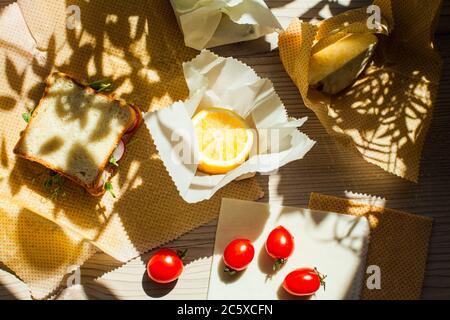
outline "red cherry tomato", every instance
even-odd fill
[[[247,239],[237,239],[230,242],[226,248],[224,252],[223,260],[227,268],[224,270],[229,273],[233,274],[237,271],[241,271],[245,269],[250,263],[253,260],[255,252],[254,248],[251,242]]]
[[[267,252],[272,258],[276,259],[274,266],[274,271],[280,268],[292,254],[294,250],[294,238],[288,230],[282,226],[278,226],[278,227],[272,230],[269,235],[266,241],[265,247]]]
[[[293,295],[300,296],[306,296],[313,295],[322,285],[325,290],[325,281],[326,275],[322,275],[316,268],[300,268],[295,270],[288,274],[284,280],[283,285],[284,289],[288,292]]]
[[[169,283],[175,281],[181,274],[184,268],[182,260],[178,253],[172,250],[168,249],[161,249],[152,256],[148,262],[147,268],[147,272],[150,278],[154,281],[158,283]]]

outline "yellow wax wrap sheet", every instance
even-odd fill
[[[20,0],[0,12],[0,123],[0,196],[13,202],[27,212],[33,212],[53,222],[67,233],[75,234],[120,261],[127,261],[148,250],[169,241],[218,216],[221,197],[255,200],[263,195],[255,179],[233,182],[211,199],[191,206],[182,200],[158,155],[151,137],[144,126],[139,129],[128,146],[125,155],[112,182],[116,198],[107,193],[101,198],[92,197],[80,187],[68,181],[63,185],[63,192],[53,193],[44,186],[49,177],[48,170],[39,165],[15,156],[12,151],[26,125],[21,114],[37,104],[44,90],[44,79],[54,70],[65,72],[79,80],[92,81],[107,78],[112,80],[115,95],[137,105],[145,112],[165,107],[189,95],[180,64],[193,58],[197,52],[185,47],[169,0],[87,1],[66,1],[62,0],[44,1]],[[13,272],[30,272],[28,266],[12,265]],[[0,227],[1,239],[5,239],[3,221]],[[49,267],[42,260],[42,269]],[[2,241],[0,252],[6,247]],[[16,225],[19,218],[12,217]],[[11,242],[12,248],[20,244]],[[61,241],[70,242],[61,236]]]
[[[442,68],[442,62],[439,55],[434,48],[433,36],[439,14],[441,1],[377,0],[373,3],[380,9],[381,14],[380,29],[373,29],[368,26],[374,7],[351,10],[315,25],[297,20],[293,20],[285,32],[280,33],[279,42],[280,57],[286,70],[298,88],[306,106],[313,110],[329,134],[350,150],[357,152],[367,161],[376,165],[389,172],[417,183],[422,149],[432,115],[432,108],[435,101]],[[379,41],[372,61],[353,85],[335,95],[328,95],[311,88],[308,83],[310,58],[312,54],[342,38],[345,34],[362,32],[377,33]]]
[[[65,275],[72,272],[81,265],[95,252],[95,248],[87,242],[82,240],[78,234],[64,230],[52,222],[32,212],[14,204],[4,199],[0,199],[0,223],[1,227],[0,240],[1,247],[0,252],[0,261],[16,273],[18,277],[26,283],[33,297],[37,299],[43,299],[59,287]]]

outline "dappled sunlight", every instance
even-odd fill
[[[20,115],[27,110],[24,104],[14,103],[9,98],[14,92],[14,101],[24,98],[34,107],[41,97],[45,87],[44,81],[53,70],[64,72],[85,83],[106,78],[111,81],[114,88],[113,96],[137,105],[142,111],[151,111],[166,107],[175,101],[187,98],[188,92],[181,64],[194,57],[197,52],[184,46],[184,42],[169,2],[164,0],[153,0],[144,4],[140,1],[134,0],[112,5],[110,1],[100,0],[95,1],[67,1],[66,6],[75,4],[81,8],[81,25],[73,30],[64,28],[64,34],[57,32],[48,35],[45,49],[38,56],[22,58],[11,51],[4,59],[6,63],[5,77],[7,82],[0,95],[5,103],[1,111],[6,120],[12,124],[10,128],[2,128],[1,135],[7,138],[0,145],[7,153],[2,152],[1,167],[6,166],[5,179],[0,181],[0,192],[6,196],[11,197],[40,215],[90,241],[103,251],[122,261],[126,261],[160,244],[168,241],[217,216],[222,196],[235,197],[251,200],[258,198],[260,192],[255,180],[251,179],[238,183],[233,183],[212,200],[190,206],[182,200],[159,157],[148,130],[143,126],[136,132],[126,149],[126,154],[111,182],[117,199],[108,194],[100,198],[92,197],[80,187],[69,181],[64,182],[61,193],[56,198],[45,189],[51,172],[38,164],[14,157],[12,150],[26,124]],[[42,142],[42,151],[51,154],[62,145],[59,135]],[[70,108],[60,110],[63,116],[82,125],[87,125],[86,114],[77,114]],[[109,120],[99,117],[97,127],[107,129]],[[87,154],[87,147],[78,143],[76,154]],[[100,139],[104,132],[99,132],[91,140]],[[61,101],[60,106],[66,105]]]
[[[418,179],[414,173],[410,173],[410,169],[418,165],[420,153],[415,150],[420,150],[431,115],[433,84],[423,78],[422,73],[418,76],[417,72],[408,76],[391,70],[382,66],[372,65],[356,83],[342,94],[332,98],[332,102],[329,108],[329,115],[333,120],[334,124],[332,128],[336,133],[345,135],[351,138],[356,147],[366,160],[376,164],[388,171],[395,172],[412,180]]]
[[[381,29],[376,32],[378,41],[372,60],[352,86],[333,95],[325,94],[309,85],[308,77],[312,75],[307,63],[315,49],[313,43],[317,40],[320,48],[327,43],[335,43],[336,37],[332,33],[340,29],[343,34],[363,31],[368,34],[374,32],[365,23],[369,15],[365,8],[349,11],[324,21],[317,30],[312,25],[293,20],[288,29],[280,35],[280,55],[284,65],[302,95],[304,102],[316,115],[329,134],[350,151],[355,152],[368,162],[376,165],[393,174],[414,182],[418,181],[420,163],[424,141],[431,122],[432,107],[435,102],[441,71],[442,62],[437,52],[430,46],[438,3],[431,6],[420,3],[402,5],[394,1],[391,8],[388,2],[375,2],[382,7]],[[342,68],[333,76],[346,78],[348,70]],[[412,16],[406,17],[404,10],[410,10]],[[415,21],[422,21],[418,26]]]
[[[189,206],[181,199],[161,160],[147,129],[142,125],[127,147],[126,155],[112,181],[117,198],[106,195],[102,198],[91,197],[84,189],[69,181],[64,185],[64,196],[53,198],[45,187],[50,172],[40,165],[14,156],[12,150],[26,124],[20,115],[36,105],[44,91],[46,77],[55,69],[69,74],[81,81],[110,80],[114,87],[114,96],[138,105],[143,112],[158,110],[186,97],[188,93],[181,65],[198,53],[185,47],[169,2],[162,0],[112,2],[108,0],[67,0],[62,6],[79,5],[82,13],[80,27],[73,30],[65,29],[62,38],[59,31],[46,37],[38,37],[39,50],[33,53],[0,40],[0,45],[6,48],[0,55],[5,75],[0,87],[0,113],[6,126],[0,127],[0,194],[13,199],[42,216],[74,234],[90,241],[109,254],[125,261],[216,217],[222,196],[255,200],[259,189],[254,179],[233,183],[209,201]],[[304,128],[319,144],[304,161],[292,163],[270,177],[263,176],[258,178],[268,195],[264,201],[305,207],[311,191],[342,195],[344,188],[389,196],[389,206],[413,210],[425,215],[440,214],[445,219],[447,181],[435,183],[448,173],[448,167],[438,148],[430,147],[423,160],[426,170],[421,185],[413,186],[361,160],[359,155],[387,170],[399,172],[411,180],[417,180],[420,153],[431,119],[432,105],[436,97],[437,84],[432,77],[437,71],[438,57],[433,56],[423,68],[402,68],[416,64],[427,51],[409,52],[407,48],[386,43],[379,51],[373,63],[359,80],[338,97],[333,97],[327,115],[332,123],[329,132],[325,131],[312,112],[304,107],[297,89],[287,77],[275,52],[250,58],[242,44],[233,45],[227,55],[241,56],[245,62],[271,77],[288,108],[289,115],[310,117]],[[85,298],[127,298],[135,288],[152,297],[163,297],[172,291],[154,285],[146,278],[144,262],[150,255],[144,255],[138,263],[143,275],[130,288],[127,283],[111,276],[105,281],[92,280],[123,264],[113,258],[93,260],[84,271]],[[389,219],[399,213],[387,214],[385,199],[374,199],[361,203],[363,199],[345,193],[350,202],[333,210],[367,218],[372,229],[395,235],[395,243],[402,246],[411,236],[403,225]],[[60,248],[63,243],[77,244],[65,234],[52,239],[52,228],[42,240],[43,245],[60,252],[50,267],[44,264],[41,257],[32,257],[32,245],[28,243],[26,229],[42,236],[42,230],[29,228],[30,224],[25,214],[19,214],[10,222],[23,228],[16,244],[21,255],[31,255],[23,261],[36,270],[58,270],[80,252],[75,247],[66,252]],[[363,0],[317,0],[313,7],[301,0],[293,1],[266,0],[277,16],[299,17],[307,21],[319,20],[365,4]],[[434,145],[447,143],[444,127],[447,116],[441,112],[440,128],[433,138]],[[52,138],[42,144],[42,152],[51,153],[61,147],[62,136]],[[407,215],[404,221],[418,235],[426,234],[419,223]],[[329,133],[335,134],[344,145],[353,147],[354,154],[331,141]],[[381,245],[374,249],[375,254],[397,256],[396,250],[385,251]],[[427,201],[440,198],[440,207],[431,212]],[[186,292],[193,289],[181,281],[174,288]],[[399,62],[394,59],[398,53],[409,57]],[[108,286],[107,282],[116,280],[118,287]],[[195,263],[187,266],[188,273],[196,267]],[[411,252],[415,250],[413,241],[407,248]],[[0,279],[0,297],[5,289]],[[189,282],[198,275],[194,274],[186,277]],[[71,120],[83,122],[81,115]],[[192,260],[200,254],[194,250]],[[418,261],[411,260],[409,266],[415,265]],[[214,238],[206,240],[209,247]],[[81,153],[85,151],[83,146],[78,146]],[[246,46],[257,46],[250,41]]]
[[[11,268],[20,279],[26,282],[35,297],[42,299],[46,297],[58,287],[64,276],[68,271],[69,266],[81,264],[95,251],[86,243],[69,231],[65,231],[53,223],[32,212],[1,198],[0,203],[0,223],[3,227],[2,234],[4,240],[2,244],[8,249],[0,251],[0,259],[7,267]]]
[[[158,103],[164,106],[185,97],[182,95],[174,96],[181,90],[173,90],[168,94],[170,86],[185,87],[181,67],[181,63],[191,58],[195,54],[193,50],[185,48],[180,36],[174,36],[174,32],[179,32],[174,18],[167,21],[158,13],[156,6],[165,11],[171,10],[170,6],[157,3],[141,6],[136,2],[120,8],[110,5],[110,1],[81,2],[68,0],[67,5],[74,4],[79,5],[82,13],[80,29],[67,30],[68,47],[63,54],[59,54],[59,69],[83,78],[95,79],[108,78],[112,79],[115,89],[115,95],[137,105],[145,112]],[[162,32],[158,26],[164,25],[169,26],[170,22],[174,24]],[[154,101],[163,97],[162,101]]]
[[[373,214],[375,208],[372,206],[363,205],[363,204],[354,203],[352,206],[347,209],[349,214],[351,214],[357,216],[366,217],[368,220],[372,229],[377,227],[379,223],[379,219]]]
[[[44,87],[43,82],[54,68],[67,72],[80,80],[96,80],[107,77],[111,77],[115,86],[120,88],[115,94],[121,97],[120,86],[127,80],[127,90],[123,94],[129,102],[140,102],[139,106],[145,111],[152,105],[152,97],[158,98],[162,97],[164,101],[158,101],[162,106],[167,105],[174,100],[167,92],[166,83],[161,84],[161,78],[159,74],[159,67],[164,67],[163,73],[166,81],[171,73],[171,79],[183,79],[181,69],[177,62],[182,61],[189,57],[188,50],[178,50],[180,56],[174,61],[169,58],[165,64],[147,50],[154,50],[155,45],[160,42],[165,46],[165,41],[161,41],[150,34],[161,30],[149,30],[148,17],[155,15],[150,4],[147,8],[147,14],[128,5],[112,13],[108,13],[111,7],[108,1],[92,3],[74,1],[82,7],[82,28],[78,30],[67,30],[68,48],[56,48],[57,39],[53,36],[49,40],[45,61],[34,57],[32,68],[25,71],[19,71],[12,59],[6,58],[6,76],[13,92],[27,96],[36,104],[42,94]],[[50,199],[44,187],[47,176],[45,168],[33,163],[20,159],[14,161],[9,148],[6,152],[2,152],[2,166],[14,165],[8,180],[10,184],[9,192],[18,198],[26,198],[27,190],[32,190],[38,197],[34,200],[38,205],[34,207],[48,218],[76,230],[86,237],[94,241],[101,237],[111,218],[111,200],[106,199],[106,204],[102,204],[99,200],[88,195],[80,188],[69,181],[65,186],[65,196],[58,199]],[[62,145],[59,137],[55,137],[44,143],[43,148],[46,153],[54,150]],[[2,109],[10,111],[14,99],[6,96],[2,100]],[[135,188],[142,186],[142,178],[138,177],[139,173],[135,172],[133,178],[141,183],[128,182],[125,188],[131,185]],[[31,72],[33,81],[31,87],[25,82],[26,71]],[[16,122],[21,122],[20,112],[26,111],[22,109],[15,112]],[[13,146],[13,142],[8,140],[9,144],[2,140],[2,149]],[[124,184],[126,180],[120,178],[127,175],[127,171],[122,171],[119,175],[119,181]],[[71,113],[72,119],[83,122],[83,118]],[[88,214],[80,215],[76,208],[81,208]],[[171,21],[173,31],[177,28],[175,21]],[[103,123],[109,119],[98,119]],[[177,46],[181,46],[182,42],[178,40]],[[50,216],[44,212],[54,212]],[[173,68],[180,68],[177,73]],[[175,37],[171,43],[177,42]],[[136,92],[135,86],[140,87]],[[74,2],[67,2],[68,6]]]

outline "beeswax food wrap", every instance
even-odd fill
[[[144,120],[154,140],[161,157],[182,198],[189,203],[194,203],[210,198],[219,190],[232,181],[244,175],[255,172],[269,173],[294,160],[302,159],[315,143],[296,128],[305,122],[307,118],[299,119],[289,118],[282,102],[276,93],[270,80],[261,78],[249,67],[235,59],[220,57],[204,49],[198,56],[183,65],[185,77],[190,91],[189,98],[183,102],[177,102],[170,107],[145,114]],[[249,158],[238,167],[225,174],[210,175],[197,173],[199,155],[197,138],[195,134],[192,116],[203,108],[212,106],[230,109],[243,118],[254,129],[256,138]],[[181,145],[183,150],[179,151]]]
[[[148,131],[142,126],[127,148],[127,153],[113,181],[116,200],[107,194],[101,200],[88,195],[79,187],[67,181],[63,188],[64,192],[55,199],[44,186],[49,174],[42,166],[23,159],[16,158],[12,150],[26,124],[21,114],[36,105],[44,91],[44,79],[55,69],[69,74],[78,79],[89,81],[108,78],[112,80],[117,96],[137,105],[144,111],[160,109],[188,96],[188,89],[184,80],[181,63],[193,58],[197,52],[185,47],[169,2],[165,0],[131,1],[41,1],[19,0],[0,12],[0,111],[2,122],[0,129],[0,197],[12,200],[22,210],[37,214],[61,227],[64,232],[86,240],[118,260],[127,261],[145,251],[169,241],[217,216],[222,196],[251,200],[261,197],[261,191],[254,178],[231,183],[212,199],[195,205],[187,205],[179,195],[158,155]],[[31,273],[33,269],[27,264],[18,264],[10,268],[18,274]],[[52,272],[52,277],[63,272],[64,268],[56,269],[42,260],[41,268]],[[4,239],[4,225],[0,229],[0,239]],[[2,241],[0,251],[7,250]],[[10,243],[12,247],[19,247],[20,243]],[[22,219],[20,228],[27,228]],[[52,241],[49,235],[43,243]],[[19,219],[12,216],[11,224]]]
[[[355,195],[356,199],[343,199],[326,195],[311,193],[309,208],[315,210],[325,210],[350,215],[367,217],[371,228],[369,248],[366,262],[368,266],[379,266],[381,274],[381,289],[370,290],[365,284],[360,298],[370,300],[393,300],[420,299],[427,258],[428,245],[431,234],[432,224],[432,219],[391,209],[385,208],[378,203],[380,199],[367,196]],[[366,274],[365,283],[370,274]]]
[[[263,0],[203,0],[199,1],[195,0],[170,0],[174,10],[179,25],[184,35],[185,43],[187,46],[198,50],[244,41],[253,40],[274,32],[282,27]]]
[[[15,271],[17,276],[26,283],[33,297],[37,299],[45,298],[59,287],[65,275],[73,271],[85,262],[95,252],[95,248],[75,233],[63,229],[54,223],[5,199],[0,199],[0,210],[1,240],[0,261],[10,269]]]
[[[328,133],[347,148],[360,154],[365,160],[378,166],[389,172],[409,180],[417,182],[422,148],[431,119],[433,105],[435,101],[441,73],[441,61],[433,43],[433,35],[439,14],[440,1],[417,1],[401,0],[397,1],[377,0],[373,3],[380,8],[383,19],[380,24],[380,29],[368,29],[368,19],[374,11],[367,8],[356,9],[328,19],[318,25],[314,25],[296,20],[279,37],[280,56],[286,70],[298,88],[307,107],[314,111]],[[309,68],[310,59],[315,41],[321,42],[319,48],[323,48],[333,43],[343,34],[354,32],[379,32],[386,35],[386,26],[391,30],[389,36],[381,35],[372,61],[358,79],[352,86],[333,96],[322,94],[308,86]]]

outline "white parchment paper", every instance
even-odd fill
[[[186,46],[199,50],[237,42],[253,40],[272,33],[281,28],[281,26],[263,0],[170,0],[181,29],[184,35]]]
[[[305,122],[307,118],[297,119],[288,117],[284,106],[274,89],[270,80],[258,77],[252,68],[235,59],[220,57],[207,50],[203,50],[197,57],[183,65],[185,77],[191,95],[185,102],[177,102],[167,108],[154,112],[144,114],[144,121],[152,136],[160,155],[182,198],[189,203],[193,203],[209,199],[222,187],[245,174],[254,172],[269,173],[294,160],[302,159],[315,143],[296,128]],[[226,174],[208,175],[197,172],[198,147],[191,118],[203,107],[219,107],[231,109],[242,117],[253,127],[256,138],[253,150],[248,160],[235,169]]]
[[[250,300],[297,299],[282,288],[283,281],[287,274],[298,268],[305,267],[316,267],[322,273],[326,275],[326,289],[321,288],[311,299],[326,300],[359,299],[364,280],[370,230],[368,220],[364,217],[357,217],[349,215],[262,203],[223,198],[221,208],[216,236],[210,277],[208,299],[213,300]],[[231,277],[224,272],[223,253],[228,243],[237,238],[246,238],[253,242],[255,250],[255,257],[247,269]],[[295,248],[292,255],[278,272],[273,272],[272,268],[274,260],[267,255],[265,248],[265,242],[271,230],[280,225],[288,229],[294,237]]]

